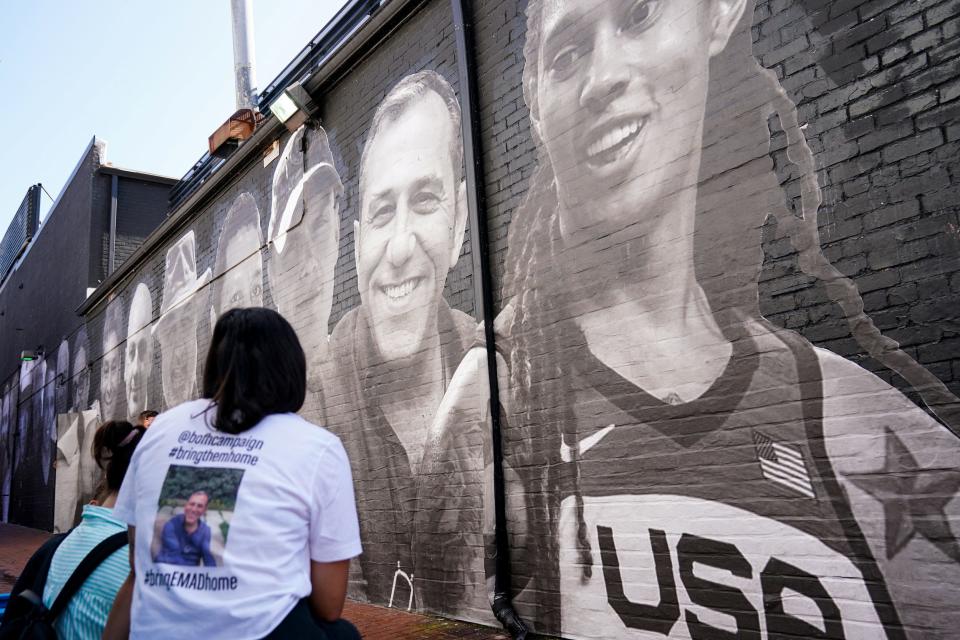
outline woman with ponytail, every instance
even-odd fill
[[[821,255],[816,220],[820,194],[811,154],[793,105],[773,75],[752,56],[753,0],[529,0],[523,86],[539,158],[526,199],[512,217],[505,270],[509,300],[502,342],[509,349],[510,411],[504,444],[525,484],[526,524],[543,543],[528,556],[534,581],[517,606],[539,629],[572,638],[699,637],[949,637],[960,624],[960,610],[951,603],[960,588],[960,546],[952,526],[960,515],[960,444],[950,430],[873,374],[766,321],[759,313],[757,282],[762,261],[760,228],[771,216],[793,242],[803,270],[823,281],[865,350],[912,383],[930,412],[956,426],[956,397],[872,325],[854,286]],[[769,134],[769,122],[787,135],[786,161],[795,169],[784,186],[775,173]]]
[[[281,315],[266,308],[241,308],[225,312],[216,323],[205,363],[202,399],[185,403],[158,415],[133,459],[131,470],[117,500],[116,516],[129,525],[131,573],[118,596],[103,638],[199,637],[238,640],[270,638],[358,639],[356,628],[340,617],[344,603],[350,559],[360,554],[358,522],[349,462],[339,438],[297,416],[306,394],[306,359],[295,331]]]
[[[101,542],[112,535],[126,530],[126,524],[115,517],[112,510],[135,449],[143,434],[143,429],[135,427],[126,421],[109,421],[98,428],[93,439],[93,457],[102,473],[102,478],[94,501],[83,507],[81,521],[60,544],[52,558],[43,595],[44,605],[49,609],[73,572],[88,553]],[[56,618],[55,625],[58,637],[83,640],[100,638],[114,599],[128,572],[128,551],[126,546],[111,555],[98,566],[76,593],[63,613]]]

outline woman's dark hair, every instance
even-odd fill
[[[212,400],[211,408],[217,408],[212,427],[220,431],[233,434],[241,433],[253,427],[265,416],[276,413],[297,412],[304,403],[306,391],[306,364],[304,352],[293,327],[278,313],[265,307],[233,309],[223,314],[216,323],[206,361],[203,383],[203,396]]]
[[[145,431],[142,427],[137,427],[124,420],[107,421],[99,427],[94,435],[92,449],[93,456],[98,466],[104,473],[96,492],[96,497],[98,501],[102,502],[106,495],[119,491],[136,446],[140,441]]]

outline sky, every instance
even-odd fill
[[[93,137],[106,142],[106,161],[120,167],[179,178],[205,153],[208,136],[235,111],[230,0],[58,0],[0,0],[0,86],[6,90],[0,114],[0,238],[4,233],[30,185],[40,182],[49,194],[40,196],[42,221]],[[253,0],[256,86],[264,89],[335,14],[346,0]]]

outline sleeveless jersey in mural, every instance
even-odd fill
[[[877,638],[881,628],[891,637],[902,636],[881,577],[838,486],[825,453],[820,426],[820,370],[813,349],[791,335],[742,332],[723,375],[695,401],[678,404],[663,403],[617,375],[582,346],[566,382],[575,431],[568,430],[560,453],[566,469],[560,473],[558,549],[562,633],[574,638],[782,638]]]

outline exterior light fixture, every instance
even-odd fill
[[[272,114],[285,125],[288,130],[292,132],[297,129],[315,114],[318,110],[310,95],[300,82],[294,82],[287,86],[283,93],[271,103],[269,108]]]
[[[34,350],[24,350],[21,352],[20,359],[23,362],[29,362],[38,360],[42,358],[43,352],[41,348]]]
[[[230,155],[244,141],[251,137],[264,117],[254,109],[245,108],[237,111],[208,138],[209,151],[211,155],[224,158]]]

